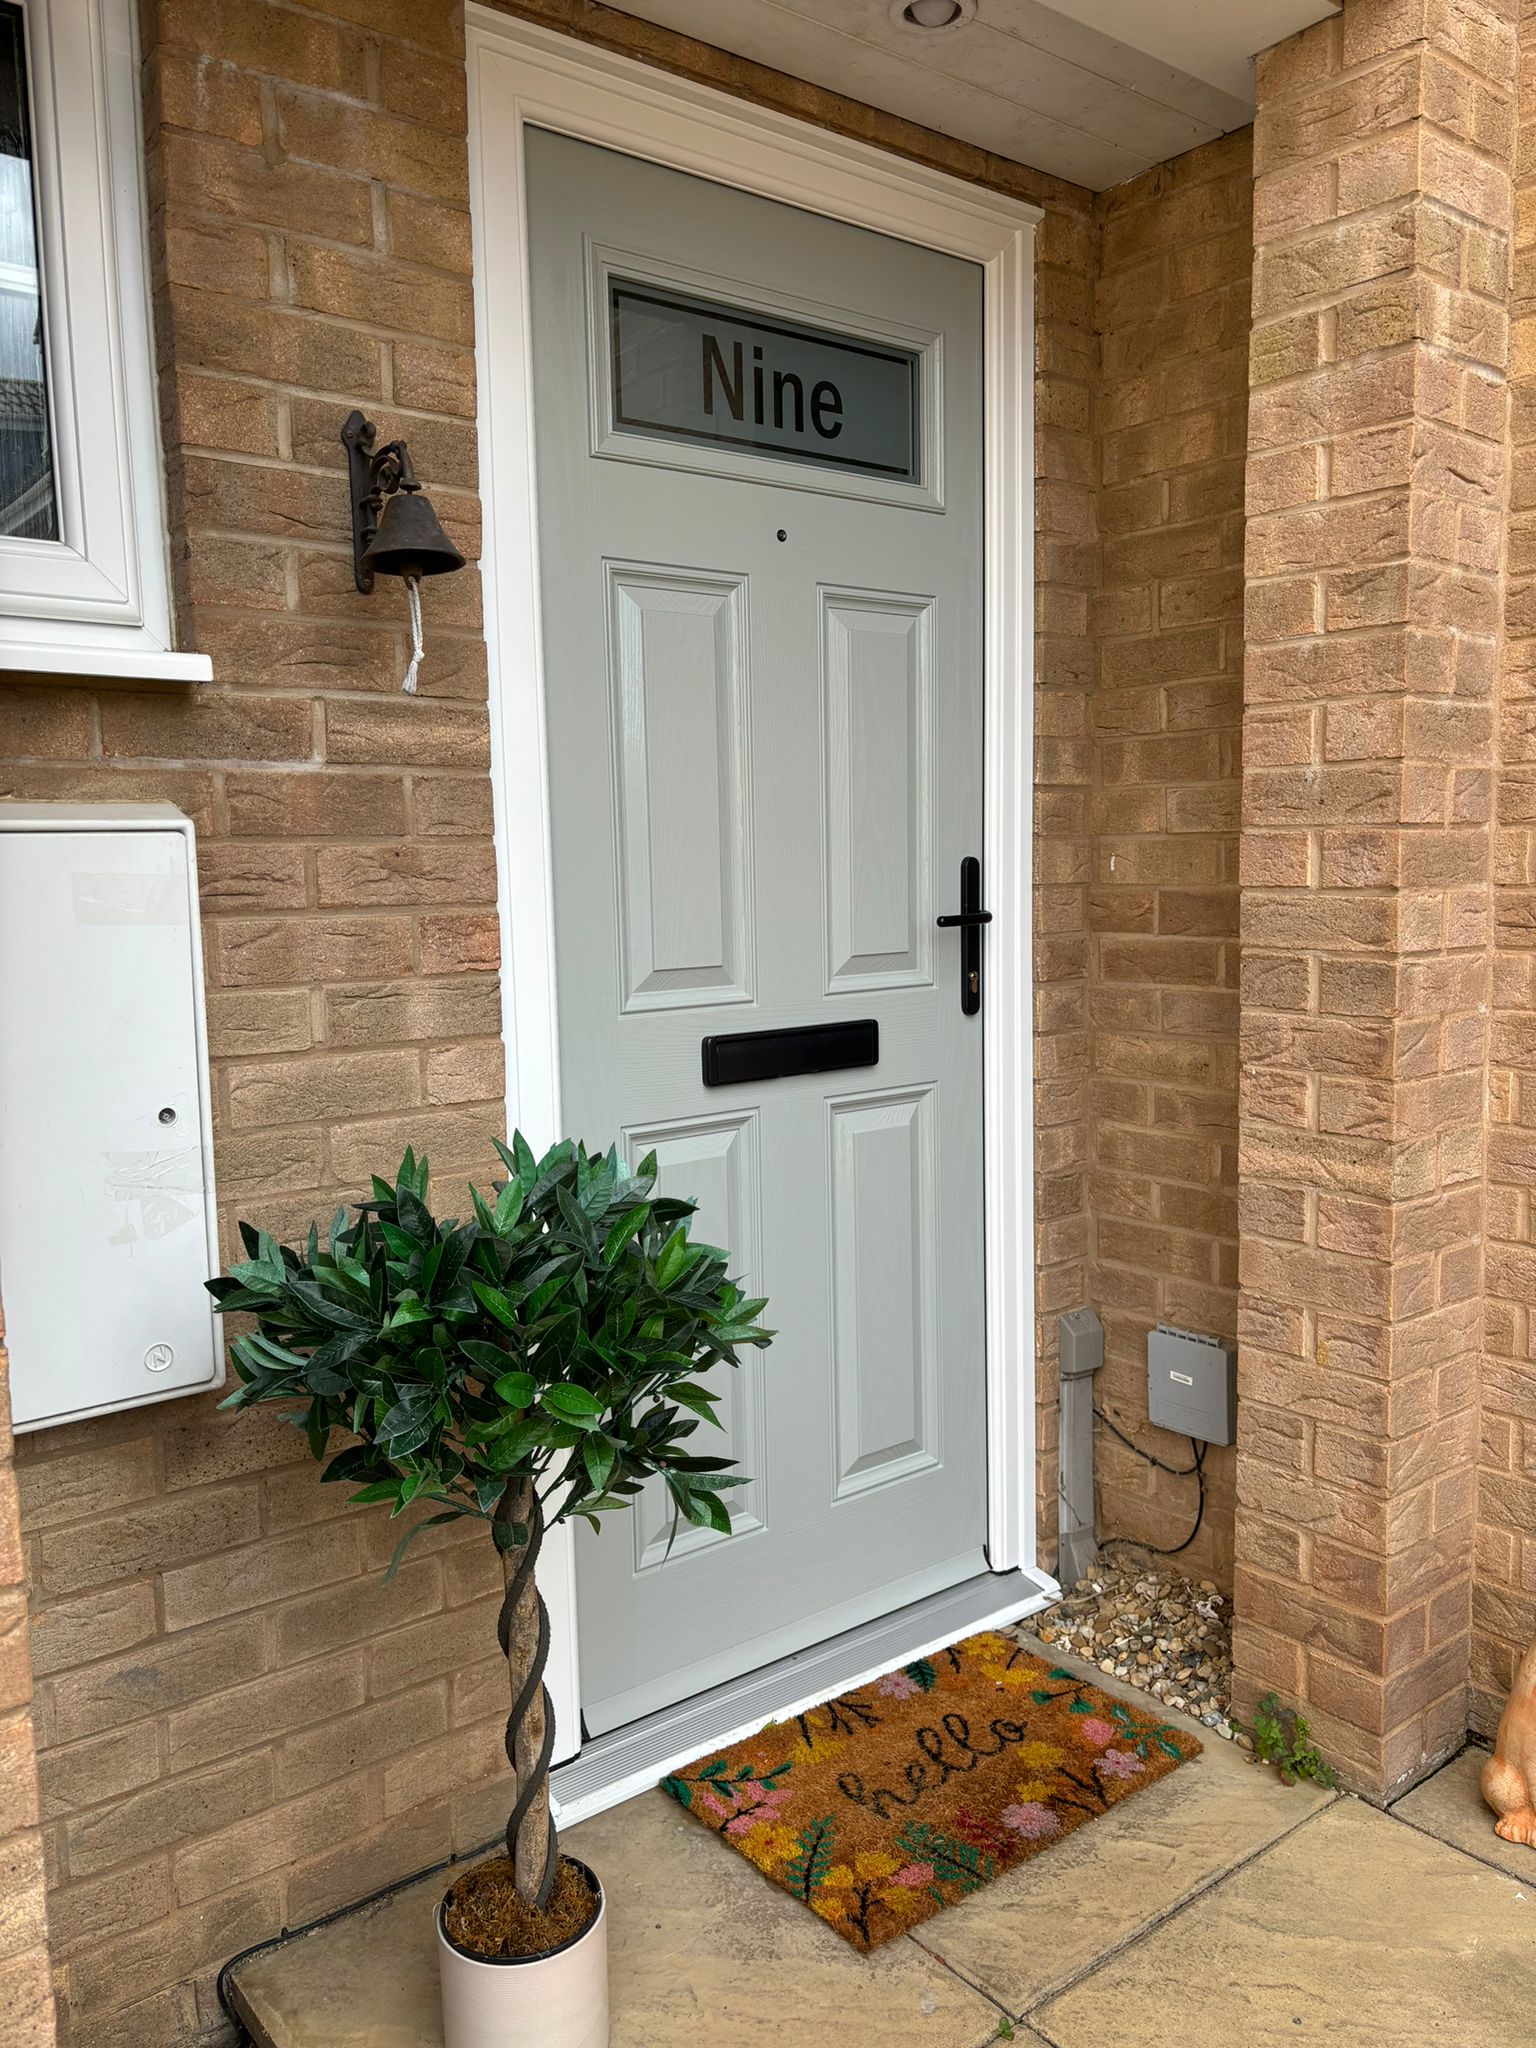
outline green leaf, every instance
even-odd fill
[[[563,1188],[557,1191],[557,1201],[560,1213],[575,1241],[590,1249],[595,1249],[596,1240],[590,1221],[580,1203]]]
[[[420,1294],[424,1300],[430,1300],[435,1282],[442,1260],[444,1246],[439,1242],[432,1245],[424,1256],[418,1285]]]
[[[295,1276],[288,1283],[289,1291],[315,1316],[322,1322],[346,1331],[360,1331],[367,1328],[367,1322],[354,1309],[338,1304],[326,1296],[316,1281]]]
[[[476,1300],[496,1321],[509,1330],[518,1331],[522,1328],[522,1323],[513,1304],[501,1290],[489,1286],[477,1279],[472,1279],[470,1284]]]
[[[386,1326],[390,1329],[396,1329],[422,1323],[429,1323],[434,1320],[433,1311],[420,1301],[406,1301],[397,1308]]]
[[[402,1167],[402,1177],[395,1190],[396,1215],[399,1225],[424,1245],[431,1242],[435,1236],[435,1222],[414,1187],[408,1185]]]
[[[373,1455],[371,1447],[366,1445],[352,1445],[337,1453],[330,1461],[320,1476],[323,1484],[356,1478],[364,1474],[370,1465]]]
[[[494,1382],[495,1395],[510,1407],[517,1409],[525,1409],[531,1406],[536,1398],[537,1386],[532,1375],[523,1370],[516,1370],[504,1374]]]
[[[683,1511],[692,1523],[711,1528],[724,1535],[730,1535],[732,1526],[730,1516],[724,1504],[714,1492],[690,1492],[683,1504]]]
[[[273,1341],[258,1330],[239,1341],[245,1346],[248,1353],[260,1357],[263,1361],[280,1369],[290,1368],[303,1372],[310,1361]]]
[[[613,1265],[627,1244],[643,1226],[650,1214],[649,1204],[641,1203],[629,1209],[609,1231],[604,1242],[603,1253],[605,1265]]]
[[[395,1546],[384,1576],[384,1582],[389,1583],[393,1579],[412,1541],[426,1529],[454,1521],[463,1517],[465,1510],[454,1509],[427,1517],[406,1529]]]
[[[596,1490],[601,1493],[607,1482],[616,1461],[615,1447],[603,1436],[594,1432],[585,1437],[582,1446],[583,1462],[589,1479]]]
[[[509,1429],[495,1434],[489,1441],[485,1460],[496,1472],[503,1473],[518,1469],[531,1450],[549,1447],[552,1432],[549,1425],[538,1419],[515,1424]]]
[[[668,1289],[685,1268],[688,1262],[688,1246],[685,1226],[679,1225],[666,1242],[656,1260],[656,1275],[658,1287]]]
[[[685,1408],[697,1414],[712,1425],[723,1430],[725,1426],[722,1420],[714,1411],[718,1396],[701,1387],[690,1387],[673,1383],[664,1390],[668,1398]]]
[[[525,1305],[528,1322],[536,1322],[564,1288],[574,1267],[566,1264],[565,1269],[534,1289]]]
[[[326,1411],[322,1403],[317,1401],[311,1403],[305,1418],[305,1427],[308,1444],[312,1457],[317,1461],[324,1459],[329,1433],[329,1423]]]
[[[603,1414],[605,1405],[583,1387],[557,1384],[543,1388],[539,1396],[540,1405],[560,1420],[582,1428],[594,1427],[595,1419]]]
[[[493,1382],[508,1370],[513,1360],[513,1354],[496,1344],[473,1338],[460,1339],[459,1351],[475,1365],[484,1379]]]

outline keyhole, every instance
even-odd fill
[[[778,542],[783,543],[787,541],[787,531],[781,527],[776,533],[776,538]]]
[[[176,1122],[176,1111],[171,1106],[164,1106],[158,1113],[158,1120],[161,1125],[170,1125]]]

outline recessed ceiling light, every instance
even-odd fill
[[[893,19],[901,26],[927,31],[943,30],[955,27],[972,16],[975,10],[975,0],[897,0],[890,10]]]

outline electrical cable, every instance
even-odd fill
[[[1194,1521],[1188,1535],[1177,1546],[1160,1546],[1125,1537],[1108,1537],[1098,1545],[1102,1550],[1118,1545],[1128,1545],[1158,1556],[1170,1557],[1179,1555],[1193,1544],[1202,1527],[1206,1501],[1203,1468],[1206,1445],[1190,1437],[1193,1461],[1190,1466],[1182,1468],[1173,1467],[1155,1456],[1133,1440],[1099,1406],[1094,1406],[1092,1413],[1116,1439],[1151,1466],[1172,1476],[1193,1476],[1197,1477],[1198,1497]]]
[[[1173,1476],[1192,1476],[1198,1469],[1200,1460],[1203,1455],[1203,1446],[1196,1451],[1196,1462],[1185,1468],[1175,1468],[1161,1460],[1137,1443],[1117,1425],[1103,1409],[1094,1406],[1092,1413],[1122,1444],[1153,1466]],[[1196,1449],[1196,1439],[1190,1438],[1192,1449]]]

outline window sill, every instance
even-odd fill
[[[0,675],[10,671],[128,683],[181,683],[190,685],[212,681],[212,659],[206,654],[173,651],[149,646],[141,648],[40,643],[0,639]]]

